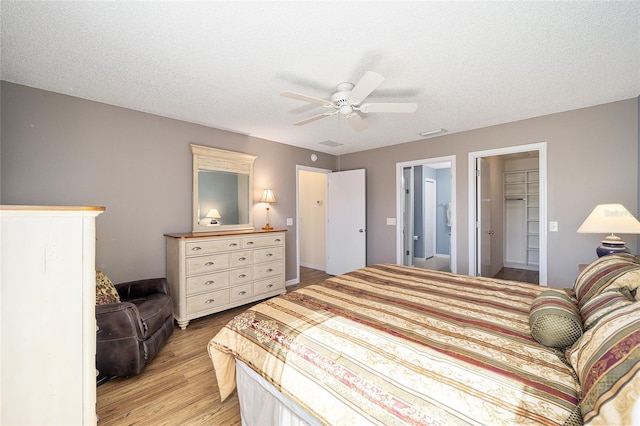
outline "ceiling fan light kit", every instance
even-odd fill
[[[365,98],[371,94],[384,80],[383,76],[369,70],[356,85],[349,82],[339,83],[336,87],[337,91],[331,96],[330,101],[290,91],[281,92],[281,96],[306,102],[318,104],[332,110],[294,123],[294,125],[301,126],[339,113],[344,116],[355,131],[365,131],[368,126],[359,113],[412,113],[416,111],[418,106],[416,103],[370,103],[362,104]]]

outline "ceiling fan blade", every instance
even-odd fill
[[[330,101],[305,95],[290,91],[284,91],[279,95],[289,98],[306,102],[315,103],[323,105],[332,105]]]
[[[381,75],[371,71],[367,71],[364,75],[352,90],[349,96],[349,100],[355,104],[359,104],[384,81],[384,77]]]
[[[362,131],[366,130],[368,128],[367,124],[357,112],[354,112],[346,116],[346,118],[347,122],[351,125],[354,130],[359,132]]]
[[[368,104],[365,104],[360,107],[360,111],[364,113],[375,113],[379,112],[392,113],[413,113],[418,109],[418,104],[414,103],[372,103]]]
[[[298,122],[294,123],[294,125],[299,126],[305,125],[310,123],[335,114],[335,112],[325,112],[325,113],[314,116]]]

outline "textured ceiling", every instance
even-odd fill
[[[78,2],[1,1],[1,78],[7,81],[223,129],[336,155],[421,139],[419,133],[443,127],[452,133],[639,96],[640,92],[640,2],[319,2]],[[281,97],[279,93],[287,89],[328,100],[339,81],[357,82],[368,69],[383,75],[386,79],[366,100],[372,102],[416,102],[419,106],[415,114],[370,113],[364,117],[369,127],[365,132],[354,132],[339,114],[299,127],[291,124],[323,112],[323,107]],[[333,148],[319,143],[329,140],[344,144]]]

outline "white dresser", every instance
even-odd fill
[[[165,234],[167,249],[167,276],[173,300],[173,315],[182,329],[186,328],[190,320],[238,306],[285,293],[285,230],[266,231],[234,231],[211,234]]]
[[[11,425],[27,424],[48,425],[96,425],[96,376],[95,263],[95,217],[105,210],[100,207],[0,206],[0,280],[2,284],[1,311],[1,397],[0,424]]]

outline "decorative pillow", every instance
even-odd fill
[[[598,320],[607,314],[621,308],[629,305],[633,302],[630,296],[629,290],[625,287],[619,289],[607,290],[588,300],[580,310],[581,315],[585,330],[587,330],[596,324]]]
[[[103,304],[116,303],[120,303],[120,298],[115,287],[111,281],[102,271],[96,270],[96,304],[100,305]]]
[[[586,267],[577,278],[574,287],[579,305],[581,309],[588,300],[610,287],[616,285],[615,282],[620,279],[616,287],[622,287],[626,286],[630,288],[629,281],[633,281],[634,277],[640,278],[640,265],[636,261],[636,257],[629,254],[616,254],[603,256]],[[631,272],[631,275],[625,275]]]
[[[635,302],[603,316],[590,330],[586,331],[580,342],[567,351],[567,358],[576,372],[582,386],[582,399],[580,403],[585,425],[589,424],[594,425],[632,424],[632,411],[634,403],[640,396],[640,303]]]
[[[532,337],[540,343],[546,346],[562,349],[572,345],[582,336],[583,329],[579,311],[575,300],[563,292],[552,290],[546,290],[536,297],[532,303],[530,309],[529,323]]]

